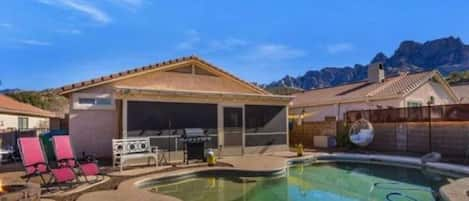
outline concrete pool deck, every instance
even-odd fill
[[[291,152],[284,152],[282,153],[275,153],[264,155],[255,155],[239,157],[229,157],[218,160],[221,162],[227,163],[232,165],[232,167],[200,167],[184,169],[169,172],[159,173],[147,176],[139,177],[122,182],[116,190],[110,191],[103,191],[88,193],[78,198],[78,201],[90,201],[94,200],[115,201],[128,201],[132,200],[145,201],[157,200],[166,201],[179,201],[179,199],[169,196],[157,193],[153,193],[143,189],[139,189],[139,186],[144,185],[148,181],[169,178],[175,178],[187,175],[193,175],[201,172],[214,171],[221,171],[225,170],[229,171],[254,172],[275,173],[282,172],[288,166],[289,162],[295,161],[299,161],[307,159],[326,158],[354,159],[389,162],[399,162],[411,165],[415,165],[420,164],[420,159],[411,157],[406,157],[382,155],[353,154],[339,153],[332,154],[320,153],[309,153],[302,157],[295,157],[295,154]],[[464,178],[441,188],[441,193],[443,197],[450,201],[469,200],[464,190],[469,190],[469,178]],[[451,168],[460,168],[459,170],[465,172],[467,167],[455,165],[451,165]],[[439,162],[436,166],[443,166]]]
[[[178,165],[179,169],[172,169],[168,166],[136,168],[122,172],[116,171],[106,174],[111,177],[118,177],[122,176],[130,179],[124,180],[113,190],[96,191],[85,193],[76,199],[79,201],[106,200],[113,201],[130,201],[134,200],[139,201],[153,200],[170,201],[175,201],[179,199],[161,194],[150,192],[146,189],[140,189],[138,185],[145,185],[145,181],[180,177],[186,175],[196,175],[199,173],[209,171],[225,171],[240,175],[251,174],[270,175],[283,173],[290,163],[297,161],[320,159],[324,161],[338,159],[346,159],[374,162],[386,162],[395,164],[416,165],[421,165],[419,158],[411,157],[374,154],[332,153],[314,152],[305,153],[304,157],[296,157],[295,152],[275,152],[262,155],[249,155],[237,157],[225,157],[218,160],[226,166],[208,167],[200,163],[188,165]],[[449,201],[469,200],[466,191],[469,190],[469,177],[464,177],[440,188],[440,194]],[[440,163],[427,163],[428,167],[454,172],[469,173],[469,167],[465,166]],[[18,178],[23,172],[10,172],[6,174],[11,179]],[[5,174],[1,172],[2,179],[4,179]]]
[[[288,162],[291,158],[296,156],[295,153],[289,152],[279,152],[265,155],[250,155],[239,157],[224,157],[218,161],[229,164],[233,167],[198,167],[178,170],[170,172],[158,173],[153,175],[140,177],[125,181],[119,185],[118,189],[111,191],[99,191],[85,194],[78,198],[78,201],[91,201],[95,200],[110,201],[129,201],[133,200],[138,201],[152,201],[156,200],[163,201],[179,201],[179,199],[161,194],[152,193],[142,189],[138,189],[137,185],[142,184],[146,181],[164,178],[188,175],[208,171],[221,171],[225,170],[230,171],[237,171],[245,173],[252,173],[252,172],[269,175],[270,174],[282,173],[288,165]],[[312,158],[318,154],[308,153],[302,158]]]

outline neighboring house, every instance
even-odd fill
[[[294,117],[303,116],[304,121],[322,121],[327,117],[334,117],[339,120],[343,119],[344,113],[348,111],[355,110],[386,108],[408,107],[421,106],[427,105],[429,101],[434,105],[449,104],[454,104],[460,101],[454,92],[442,76],[438,71],[431,71],[416,73],[401,73],[400,75],[392,77],[385,77],[382,64],[372,64],[368,70],[368,80],[334,87],[310,90],[302,93],[293,94],[295,97],[291,104],[290,113]]]
[[[50,129],[50,119],[56,117],[54,113],[35,107],[31,105],[19,102],[5,95],[0,94],[0,132],[6,131],[17,130],[42,129]]]
[[[466,83],[462,83],[450,86],[452,87],[452,88],[455,92],[459,98],[460,102],[461,103],[465,104],[469,104],[469,84],[467,81]]]
[[[217,148],[222,147],[222,154],[226,155],[262,152],[272,150],[286,150],[288,146],[288,128],[287,124],[288,110],[287,106],[293,97],[288,96],[274,95],[260,88],[242,80],[196,57],[190,56],[142,67],[62,87],[58,91],[70,100],[69,132],[75,149],[78,153],[94,154],[99,157],[110,157],[112,153],[111,139],[139,137],[151,137],[152,145],[156,145],[162,150],[181,150],[182,144],[178,141],[178,137],[183,134],[185,128],[202,128],[211,137],[210,148]]]

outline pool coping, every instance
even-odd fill
[[[173,179],[180,179],[186,177],[196,176],[201,174],[213,172],[223,172],[233,174],[244,177],[259,176],[273,176],[283,174],[289,166],[297,163],[314,162],[322,161],[324,162],[345,160],[349,162],[380,163],[385,163],[389,165],[402,165],[413,166],[416,168],[423,167],[441,171],[466,175],[469,175],[469,167],[444,163],[427,163],[423,166],[419,158],[403,156],[395,156],[376,154],[335,153],[329,154],[325,153],[295,158],[283,158],[284,164],[282,167],[263,168],[254,170],[241,167],[201,167],[177,170],[172,172],[156,173],[152,175],[139,177],[128,180],[121,183],[116,190],[120,193],[113,191],[99,191],[86,194],[78,198],[78,201],[99,200],[119,201],[120,200],[135,200],[144,201],[148,200],[175,201],[181,201],[180,199],[158,193],[150,192],[143,187],[150,181],[167,181]],[[440,188],[440,193],[443,198],[448,201],[456,201],[469,199],[464,192],[455,192],[450,190],[456,188],[469,190],[469,182],[454,182]]]

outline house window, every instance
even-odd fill
[[[112,99],[110,98],[79,98],[79,104],[88,105],[112,105]]]
[[[29,129],[29,121],[27,117],[18,117],[18,130],[25,130]]]
[[[79,98],[79,104],[88,104],[92,105],[95,104],[95,99],[93,98]]]
[[[74,109],[87,110],[92,110],[94,109],[99,110],[103,109],[107,110],[114,109],[115,105],[114,100],[111,94],[88,94],[82,93],[84,94],[74,94],[74,102],[73,107]]]
[[[407,103],[407,107],[421,107],[423,105],[422,102],[418,101],[408,101]]]

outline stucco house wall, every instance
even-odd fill
[[[324,121],[326,117],[336,117],[337,120],[343,120],[344,114],[348,111],[354,110],[358,110],[377,109],[379,105],[384,108],[391,107],[401,107],[403,101],[399,99],[392,99],[388,100],[372,101],[366,103],[362,102],[346,103],[325,105],[319,106],[310,106],[303,108],[300,107],[296,108],[290,109],[290,114],[294,115],[298,115],[302,113],[304,108],[305,114],[303,121],[308,122],[315,122]]]
[[[46,129],[49,128],[49,118],[41,117],[37,117],[21,115],[7,114],[0,114],[0,131],[3,130],[14,129],[14,130],[18,129],[18,119],[19,117],[23,117],[28,118],[28,129],[33,129],[42,128]]]
[[[456,102],[451,98],[447,92],[440,83],[435,82],[430,80],[419,88],[415,90],[415,91],[404,98],[404,106],[406,106],[408,101],[416,101],[420,102],[424,105],[426,105],[428,101],[433,96],[435,101],[433,105],[451,104],[455,104]]]

